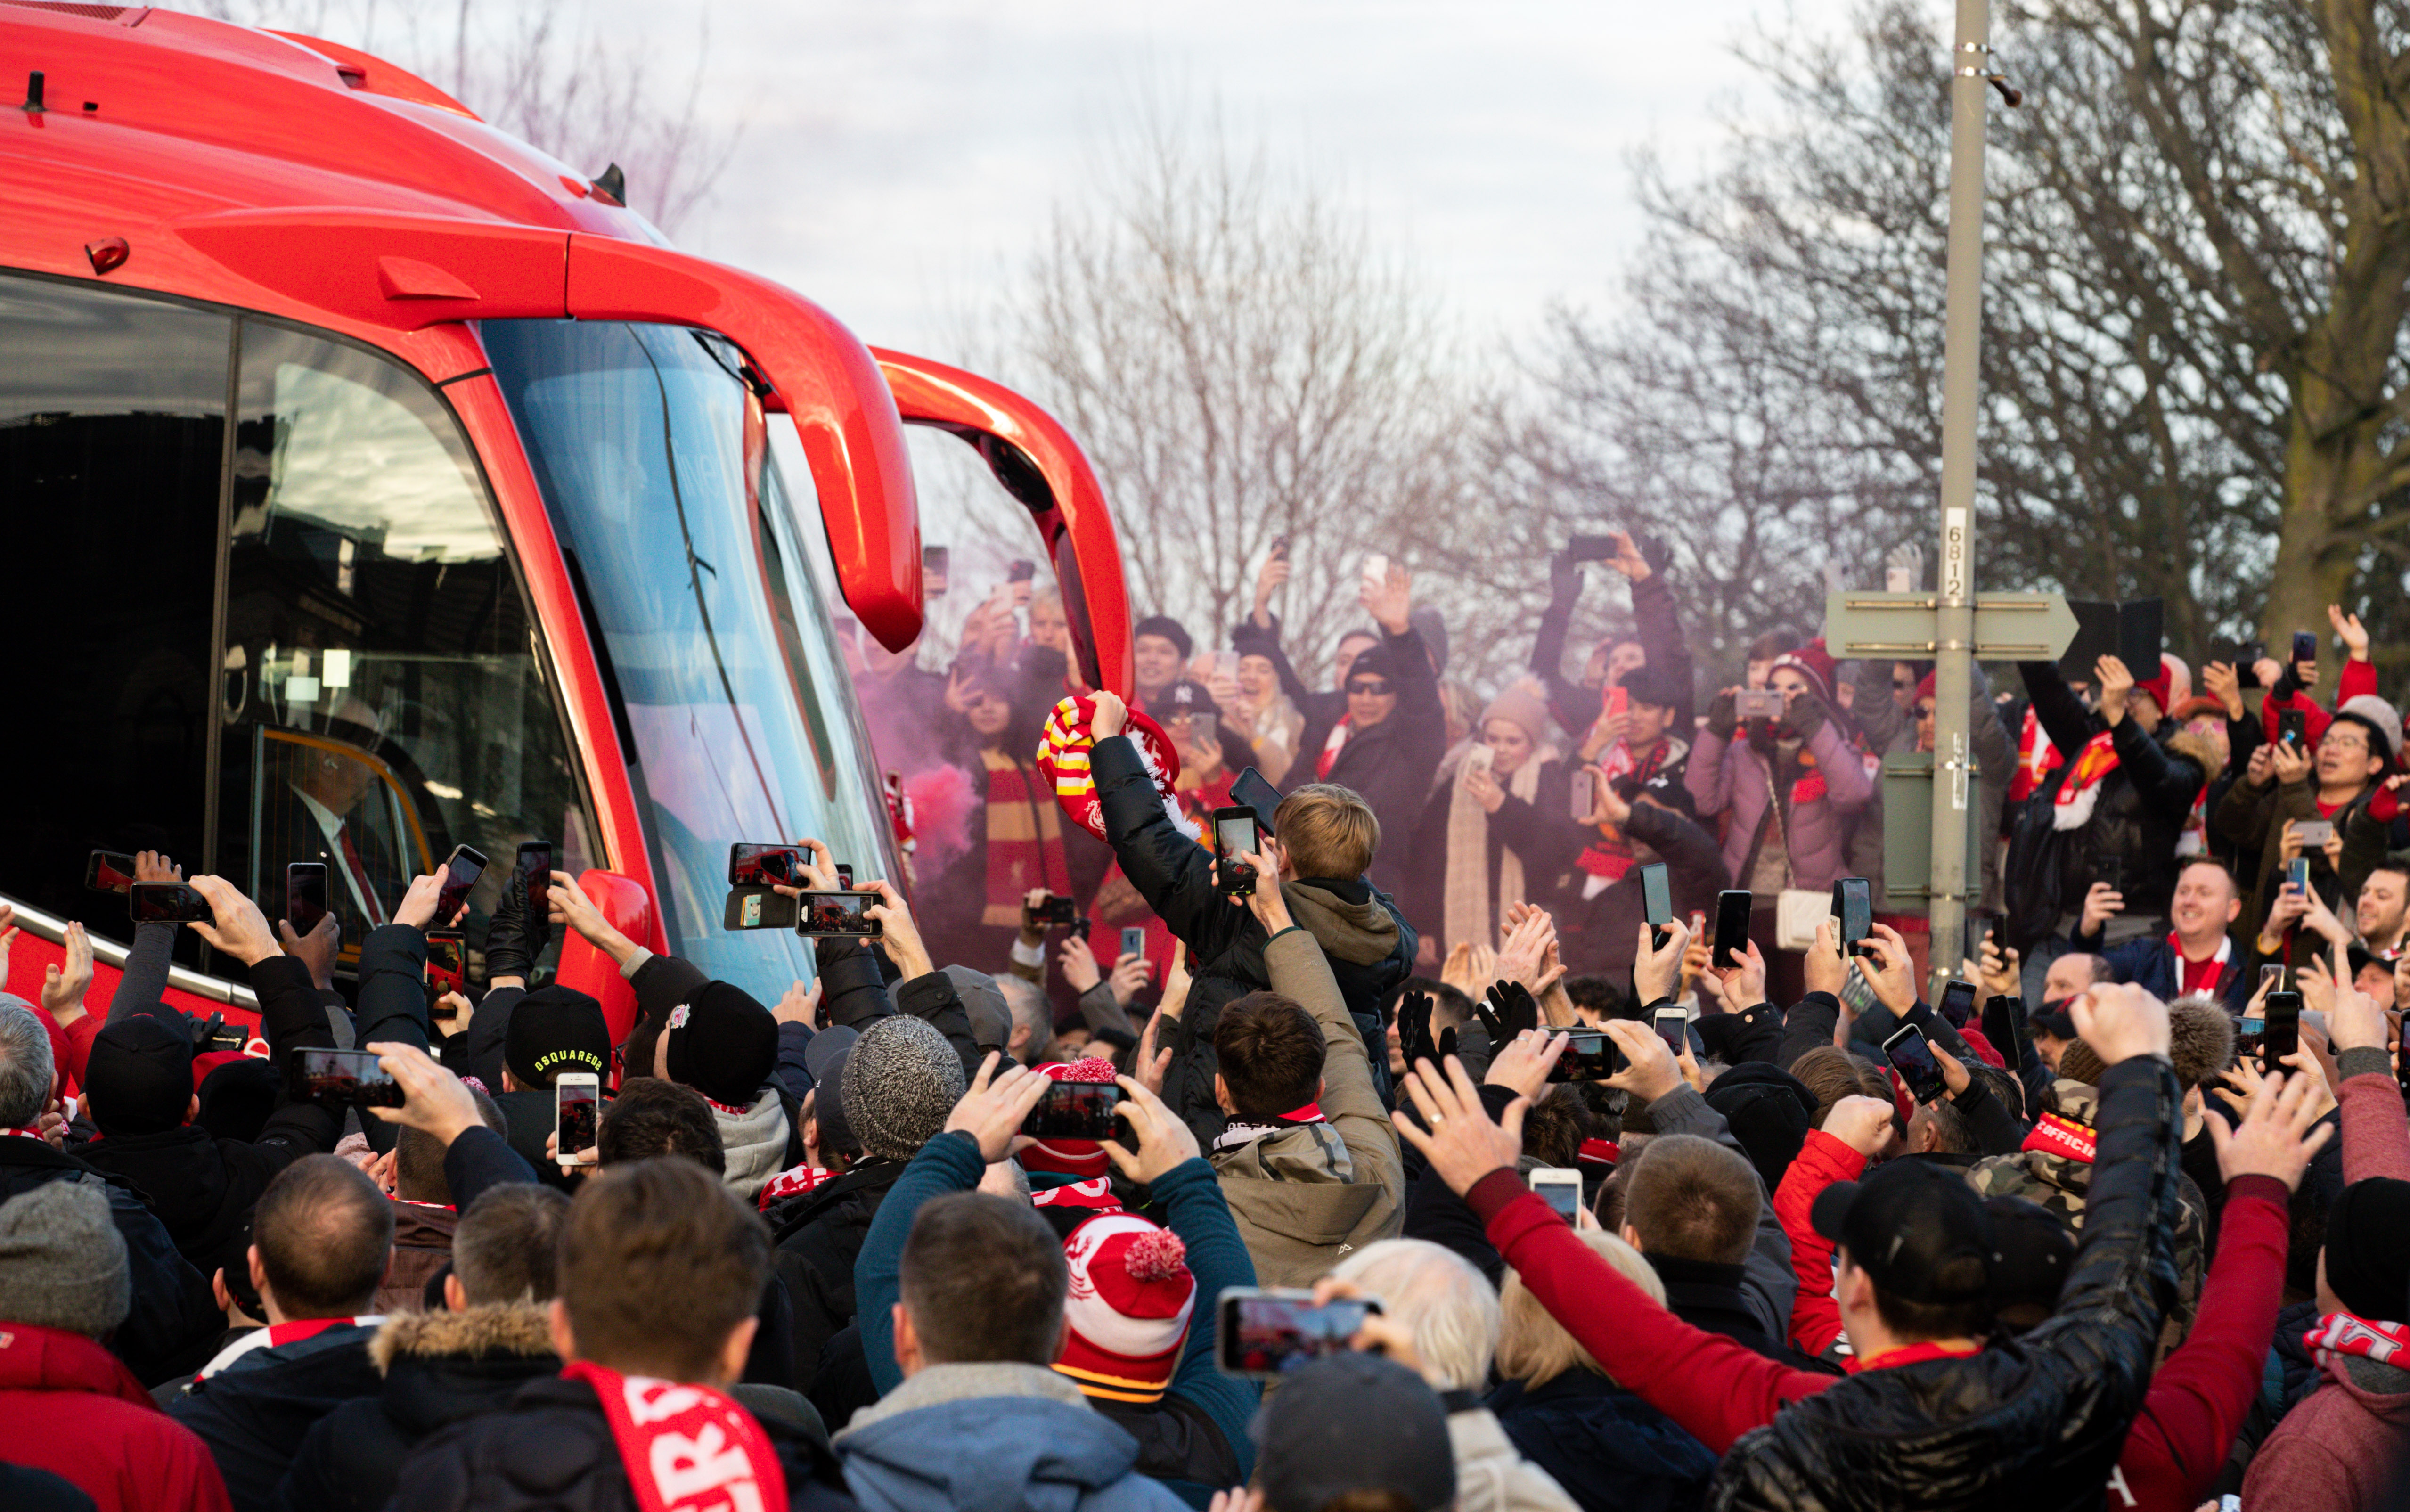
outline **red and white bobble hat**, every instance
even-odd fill
[[[1049,715],[1035,759],[1038,773],[1053,786],[1060,807],[1074,821],[1100,838],[1108,838],[1090,765],[1095,703],[1092,697],[1073,695],[1065,697]],[[1125,734],[1131,738],[1169,815],[1181,832],[1198,838],[1194,824],[1183,816],[1173,792],[1182,766],[1173,744],[1156,721],[1133,708],[1127,714]]]
[[[1190,1323],[1197,1292],[1196,1279],[1184,1261],[1184,1243],[1169,1230],[1126,1213],[1099,1215],[1079,1228],[1064,1244],[1069,1277],[1065,1307],[1068,1328],[1055,1369],[1074,1380],[1088,1396],[1146,1404],[1160,1400],[1172,1378]]]
[[[1015,1156],[1024,1170],[1067,1175],[1084,1179],[1107,1177],[1111,1167],[1100,1142],[1093,1140],[1059,1138],[1034,1141]],[[1037,1073],[1056,1081],[1111,1084],[1118,1075],[1112,1061],[1100,1057],[1089,1057],[1068,1063],[1050,1063],[1035,1067]]]

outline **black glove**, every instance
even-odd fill
[[[1490,1038],[1493,1053],[1502,1052],[1517,1034],[1539,1026],[1540,1016],[1537,1003],[1526,987],[1517,981],[1501,981],[1492,983],[1487,991],[1487,1006],[1476,1005],[1475,1011]]]
[[[1436,1065],[1441,1063],[1442,1053],[1430,1035],[1430,1022],[1435,1004],[1431,994],[1410,992],[1401,996],[1396,1009],[1401,1057],[1410,1070],[1427,1059]]]
[[[1783,722],[1790,732],[1803,740],[1810,739],[1831,718],[1827,705],[1812,691],[1804,690],[1789,701]]]
[[[531,932],[524,891],[516,885],[515,877],[501,888],[501,896],[492,910],[484,958],[486,981],[501,977],[530,978],[534,961],[549,939],[549,920],[544,920]]]
[[[1549,558],[1550,589],[1553,604],[1560,607],[1569,606],[1578,599],[1584,584],[1581,567],[1566,553],[1559,552]]]
[[[1708,707],[1707,727],[1710,732],[1728,741],[1737,728],[1735,691],[1728,690],[1719,693]]]

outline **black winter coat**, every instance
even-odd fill
[[[130,1264],[132,1307],[124,1323],[109,1337],[110,1349],[146,1387],[156,1386],[203,1364],[225,1323],[208,1281],[179,1253],[171,1235],[131,1185],[34,1138],[0,1137],[0,1203],[55,1180],[80,1181],[104,1187],[113,1221],[125,1244]]]
[[[523,1303],[408,1316],[388,1321],[370,1348],[370,1359],[385,1374],[381,1392],[346,1402],[311,1428],[274,1497],[276,1512],[377,1512],[390,1497],[402,1466],[420,1441],[451,1423],[505,1407],[517,1390],[530,1381],[558,1375],[561,1363],[553,1353],[544,1309],[540,1304]]]
[[[637,1505],[606,1418],[588,1382],[554,1376],[522,1387],[503,1407],[441,1428],[425,1440],[402,1467],[389,1506],[399,1512],[633,1512]],[[774,1418],[756,1417],[779,1458],[786,1480],[791,1512],[835,1512],[858,1505],[846,1493],[834,1457]]]
[[[212,1139],[207,1129],[191,1124],[159,1133],[108,1136],[83,1146],[78,1153],[93,1168],[131,1184],[152,1207],[181,1253],[206,1279],[223,1266],[242,1273],[250,1212],[272,1177],[302,1156],[330,1150],[341,1132],[341,1117],[335,1111],[283,1095],[255,1141]],[[333,1047],[331,1027],[306,969],[298,960],[281,956],[262,961],[250,970],[272,1063],[281,1067],[297,1047]]]
[[[1582,902],[1576,886],[1560,918],[1571,915],[1575,926],[1565,933],[1561,957],[1574,974],[1604,976],[1620,988],[1629,988],[1640,925],[1647,919],[1641,880],[1636,867],[1590,899]],[[1712,924],[1718,893],[1729,885],[1720,845],[1708,831],[1681,814],[1652,803],[1634,802],[1625,829],[1631,839],[1654,850],[1666,865],[1675,913],[1706,912]]]
[[[2056,793],[2072,777],[2081,749],[2107,724],[2083,707],[2052,662],[2019,662],[2038,721],[2065,762],[2015,812],[2003,879],[2007,943],[2029,954],[2036,943],[2057,933],[2061,917],[2077,913],[2104,857],[2122,857],[2125,916],[2141,920],[2167,915],[2177,873],[2175,848],[2187,817],[2208,777],[2199,763],[2142,731],[2136,720],[2123,719],[2111,733],[2119,765],[2103,778],[2090,821],[2075,830],[2055,829]],[[2176,734],[2170,722],[2162,722],[2167,736]]]
[[[1520,1454],[1549,1475],[1587,1512],[1685,1512],[1699,1507],[1717,1458],[1706,1447],[1633,1394],[1596,1373],[1577,1366],[1533,1388],[1510,1380],[1490,1396],[1488,1403]]]
[[[1706,1505],[1714,1508],[1922,1507],[2097,1508],[2147,1388],[2160,1328],[2178,1287],[2172,1243],[2181,1199],[2181,1093],[2166,1061],[2145,1055],[2112,1066],[2098,1083],[2098,1153],[2081,1246],[2052,1318],[2016,1340],[1996,1344],[1970,1357],[1927,1360],[1858,1374],[1791,1403],[1768,1425],[1741,1436],[1721,1462]]]
[[[1502,855],[1510,849],[1523,866],[1525,900],[1559,914],[1566,876],[1584,845],[1586,831],[1570,817],[1572,766],[1561,759],[1541,765],[1534,798],[1528,802],[1508,792],[1497,812],[1487,816],[1484,873],[1494,919]],[[1449,817],[1461,774],[1460,765],[1436,782],[1412,835],[1410,880],[1401,899],[1419,934],[1434,940],[1443,954],[1455,944],[1445,934]]]
[[[373,1330],[346,1323],[301,1341],[256,1348],[211,1376],[194,1382],[186,1394],[167,1403],[168,1415],[203,1439],[224,1476],[234,1512],[269,1512],[276,1490],[313,1425],[343,1403],[380,1391],[382,1382],[367,1352]]]
[[[1269,938],[1251,911],[1216,893],[1212,874],[1212,852],[1174,827],[1131,742],[1119,736],[1096,743],[1090,762],[1109,839],[1125,877],[1188,950],[1192,985],[1173,1039],[1174,1057],[1165,1079],[1163,1098],[1208,1147],[1227,1123],[1214,1100],[1212,1031],[1224,1003],[1271,985],[1262,954]],[[1360,880],[1302,880],[1283,884],[1295,921],[1320,943],[1359,1034],[1369,1050],[1385,1042],[1380,1009],[1389,991],[1410,975],[1418,938],[1389,896]],[[1376,1089],[1388,1098],[1386,1056],[1370,1054]]]
[[[904,1161],[866,1161],[821,1186],[775,1204],[765,1214],[778,1243],[773,1257],[775,1272],[784,1284],[793,1311],[791,1331],[795,1388],[811,1397],[823,1354],[831,1339],[855,1318],[854,1264],[881,1201],[907,1167]]]

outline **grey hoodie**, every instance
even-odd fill
[[[710,1105],[721,1137],[726,1164],[722,1185],[748,1204],[754,1201],[762,1186],[784,1167],[790,1141],[790,1125],[777,1088],[768,1085],[760,1090],[750,1108],[743,1112],[731,1112],[717,1103]]]
[[[1050,1369],[1025,1363],[992,1362],[927,1366],[876,1403],[859,1411],[834,1441],[851,1494],[870,1512],[1175,1512],[1186,1505],[1163,1485],[1133,1472],[1139,1446],[1128,1433],[1093,1410],[1076,1385]]]

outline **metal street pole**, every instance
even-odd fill
[[[1988,43],[1988,0],[1958,0],[1952,85],[1952,141],[1942,423],[1939,568],[1936,643],[1935,787],[1930,885],[1930,960],[1936,977],[1954,975],[1964,955],[1970,751],[1968,711],[1974,628],[1973,559],[1986,92],[1992,71]],[[2005,780],[2006,774],[1986,774],[1986,780]]]

